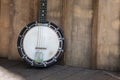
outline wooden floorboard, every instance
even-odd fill
[[[89,80],[109,80],[111,77],[103,73],[103,71],[99,71],[99,72],[90,77]],[[115,80],[116,80],[116,79],[115,78]]]
[[[73,75],[73,74],[77,74],[79,72],[84,70],[79,68],[68,67],[67,69],[63,70],[60,71],[52,74],[47,77],[42,79],[43,80],[62,80]]]
[[[89,79],[89,77],[93,75],[98,71],[85,70],[84,71],[80,71],[80,72],[69,77],[63,80],[75,80],[73,79],[78,80],[85,80]]]
[[[0,80],[120,80],[119,77],[120,77],[120,73],[107,72],[99,70],[90,70],[77,67],[64,66],[56,65],[53,66],[48,68],[43,69],[39,68],[35,68],[28,66],[30,65],[25,64],[25,62],[21,61],[13,61],[0,59]],[[109,73],[111,74],[106,74]]]

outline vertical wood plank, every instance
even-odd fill
[[[10,27],[11,31],[10,29],[11,33],[10,38],[9,51],[11,54],[9,57],[9,59],[19,59],[19,55],[17,49],[17,44],[16,46],[18,35],[22,29],[24,27],[29,23],[30,23],[37,20],[37,0],[32,1],[28,0],[24,1],[25,0],[11,0],[11,5],[12,5],[11,9],[11,13],[10,17],[11,15],[10,19],[11,23]]]
[[[63,62],[67,65],[72,65],[72,61],[71,63],[72,59],[71,61],[72,57],[71,53],[72,51],[72,43],[71,45],[72,41],[72,35],[71,37],[72,31],[73,23],[72,19],[73,21],[73,12],[72,14],[73,10],[73,1],[75,0],[68,1],[70,0],[64,0],[63,3],[64,7],[63,5],[63,16],[62,20],[64,32],[65,38],[65,47],[64,60],[66,62]]]
[[[91,42],[92,38],[91,37],[91,32],[92,16],[92,0],[84,0],[86,1],[78,0],[73,1],[75,0],[68,1],[70,0],[64,0],[64,8],[63,13],[64,19],[63,17],[64,28],[66,39],[67,40],[66,45],[65,62],[65,64],[70,65],[85,67],[90,68],[91,60],[91,45],[92,47]]]
[[[48,0],[48,5],[47,16],[47,20],[50,21],[55,22],[58,26],[62,27],[61,21],[62,15],[62,11],[61,13],[62,9],[62,5],[63,7],[62,2],[62,0]]]
[[[92,47],[91,49],[92,45],[91,46],[92,39],[91,34],[92,34],[91,30],[92,20],[92,15],[93,17],[92,12],[93,14],[92,5],[92,0],[75,0],[74,3],[73,10],[74,8],[73,15],[73,22],[72,37],[72,63],[73,61],[72,65],[74,65],[82,67],[90,68],[91,67],[91,63]]]
[[[0,4],[1,2],[0,7],[1,5],[0,10],[0,45],[1,43],[0,50],[0,54],[1,52],[0,56],[3,57],[7,57],[9,52],[8,53],[9,46],[8,48],[9,42],[9,24],[10,24],[9,20],[9,16],[10,8],[9,9],[10,4],[9,6],[10,0],[0,0]]]
[[[97,63],[98,69],[116,70],[120,68],[120,63],[119,65],[120,59],[119,55],[120,56],[119,48],[120,49],[119,45],[120,31],[119,33],[120,27],[120,0],[99,0],[99,14],[98,14],[99,16],[98,23],[99,21],[98,26],[98,46],[97,53],[98,51],[97,59]]]

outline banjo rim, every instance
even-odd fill
[[[23,28],[19,35],[17,43],[17,46],[19,54],[22,58],[22,59],[32,66],[37,67],[47,67],[52,65],[56,63],[61,57],[63,54],[65,45],[64,47],[64,45],[65,41],[64,43],[65,39],[64,41],[64,36],[62,31],[61,28],[60,28],[55,24],[52,22],[39,23],[38,21],[34,22],[33,22],[29,24],[25,27]],[[59,38],[59,50],[58,48],[56,55],[55,53],[55,57],[54,55],[50,60],[44,61],[41,63],[36,62],[32,59],[29,58],[26,54],[24,50],[23,43],[24,38],[28,31],[37,25],[39,25],[40,24],[46,24],[51,25],[48,27],[55,31]]]

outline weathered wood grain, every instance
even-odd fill
[[[48,0],[48,5],[47,16],[47,20],[50,21],[54,22],[59,26],[62,28],[61,19],[62,21],[62,8],[63,4],[62,6],[62,0]]]
[[[72,53],[69,55],[72,55],[72,57],[73,58],[69,59],[73,61],[70,61],[72,65],[80,66],[83,67],[90,68],[91,66],[91,61],[92,53],[91,48],[92,50],[91,46],[92,47],[91,43],[92,39],[91,36],[91,32],[92,16],[93,16],[92,13],[93,13],[92,6],[92,0],[76,0],[74,1],[73,10],[73,18],[72,22],[73,20],[72,28],[73,26],[72,31],[72,35],[71,33],[72,39],[71,37],[72,41]]]
[[[71,65],[72,63],[71,64],[72,57],[72,53],[71,55],[72,49],[72,34],[71,36],[72,32],[73,22],[72,23],[73,17],[73,12],[72,14],[73,10],[73,1],[75,0],[68,1],[70,0],[64,0],[63,3],[64,4],[63,11],[63,18],[62,22],[63,24],[63,28],[66,42],[65,40],[65,47],[64,60],[66,65]]]
[[[1,3],[0,7],[1,5],[0,10],[0,46],[1,44],[0,49],[0,55],[1,57],[5,57],[9,56],[9,51],[8,53],[9,48],[8,44],[9,46],[9,38],[10,34],[9,36],[10,30],[9,31],[10,27],[9,28],[10,23],[9,18],[10,18],[9,14],[10,10],[9,5],[10,1],[8,0],[1,0],[0,3]]]
[[[99,24],[98,22],[98,42],[97,57],[97,65],[99,69],[117,70],[120,69],[120,43],[119,45],[120,41],[120,0],[99,0],[99,5],[98,20]]]

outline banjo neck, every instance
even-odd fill
[[[41,23],[45,23],[46,21],[47,9],[47,0],[40,0],[40,6],[39,19],[40,24]]]

